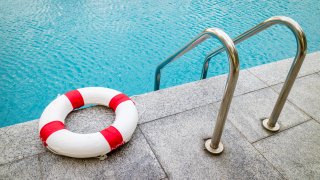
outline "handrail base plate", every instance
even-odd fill
[[[269,120],[268,117],[266,120],[265,118],[262,122],[263,127],[269,131],[275,132],[279,131],[280,127],[279,123],[276,123],[274,127],[272,127],[268,124]]]
[[[222,143],[220,141],[219,144],[218,148],[214,149],[211,147],[211,139],[207,139],[209,140],[206,140],[205,145],[206,150],[212,154],[214,155],[218,155],[222,153],[224,149],[224,147]]]

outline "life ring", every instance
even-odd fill
[[[40,137],[46,147],[54,153],[66,156],[78,158],[85,158],[103,156],[130,140],[133,133],[137,125],[138,119],[138,114],[135,105],[128,96],[118,91],[112,89],[100,87],[88,87],[70,91],[63,95],[59,96],[46,107],[39,120],[39,129]],[[84,105],[88,105],[89,104],[104,105],[114,110],[116,117],[113,124],[99,132],[87,134],[83,134],[75,133],[65,129],[64,122],[65,118],[71,111]]]

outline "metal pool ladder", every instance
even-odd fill
[[[297,44],[297,51],[289,72],[270,117],[262,121],[263,128],[274,132],[279,130],[280,126],[277,121],[286,101],[287,98],[304,60],[307,50],[307,43],[305,33],[297,22],[288,17],[282,16],[276,16],[268,19],[245,32],[237,37],[233,39],[234,44],[237,44],[270,27],[277,24],[284,25],[290,29],[295,36]],[[212,138],[206,141],[205,144],[206,149],[213,154],[220,154],[223,150],[223,146],[220,141],[224,125],[228,113],[238,75],[239,67],[237,52],[234,48],[233,52],[237,62],[236,64],[232,64],[231,52],[229,50],[228,52],[230,64],[229,75],[227,84],[223,99],[222,100]],[[160,64],[156,69],[155,86],[155,90],[158,90],[160,85],[160,70],[166,65],[190,50],[197,45],[202,42],[201,35],[196,38],[179,51]],[[224,46],[216,49],[206,56],[203,66],[201,80],[206,78],[211,58],[228,49],[224,43]],[[228,88],[233,90],[228,91]]]

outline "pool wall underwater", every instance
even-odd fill
[[[320,4],[319,0],[293,1],[217,1],[213,2],[203,1],[170,1],[152,2],[144,0],[140,1],[115,2],[103,1],[53,1],[19,0],[11,2],[1,0],[0,5],[0,78],[0,127],[6,126],[30,120],[39,118],[44,108],[58,95],[74,89],[92,86],[100,86],[115,89],[130,95],[135,95],[153,91],[154,73],[156,66],[206,28],[215,27],[222,29],[233,38],[259,23],[273,16],[280,15],[291,17],[299,23],[305,31],[308,42],[308,53],[320,50]],[[281,26],[275,26],[242,43],[237,46],[242,70],[247,68],[295,56],[296,46],[294,35],[286,28]],[[171,64],[162,71],[161,88],[164,88],[200,79],[201,70],[205,55],[220,45],[217,40],[209,40],[181,58]],[[209,72],[209,77],[226,73],[228,69],[227,57],[224,53],[211,60]]]

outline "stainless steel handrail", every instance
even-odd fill
[[[297,44],[297,51],[295,57],[288,74],[285,82],[280,93],[271,115],[268,119],[263,120],[263,126],[268,130],[273,131],[277,131],[281,128],[277,121],[286,101],[287,98],[299,71],[304,60],[305,56],[307,52],[307,44],[306,37],[304,32],[298,23],[292,19],[288,17],[282,16],[276,16],[271,18],[270,18],[261,23],[249,30],[240,35],[233,40],[235,44],[237,44],[262,31],[268,28],[273,25],[279,24],[288,27],[292,31],[295,36]],[[201,79],[205,79],[207,77],[207,73],[209,65],[211,58],[220,53],[224,51],[224,47],[220,47],[215,50],[207,56],[206,56],[203,67]]]
[[[189,51],[207,39],[213,37],[219,40],[223,45],[223,46],[227,52],[229,60],[229,74],[222,101],[220,107],[212,139],[207,140],[205,144],[207,150],[214,154],[220,154],[223,150],[223,146],[220,140],[229,109],[237,82],[239,74],[239,60],[237,51],[233,42],[231,38],[223,31],[217,28],[210,28],[205,30],[197,36],[185,46],[164,61],[157,67],[155,77],[155,85],[154,89],[159,91],[160,83],[161,69],[168,64]]]

